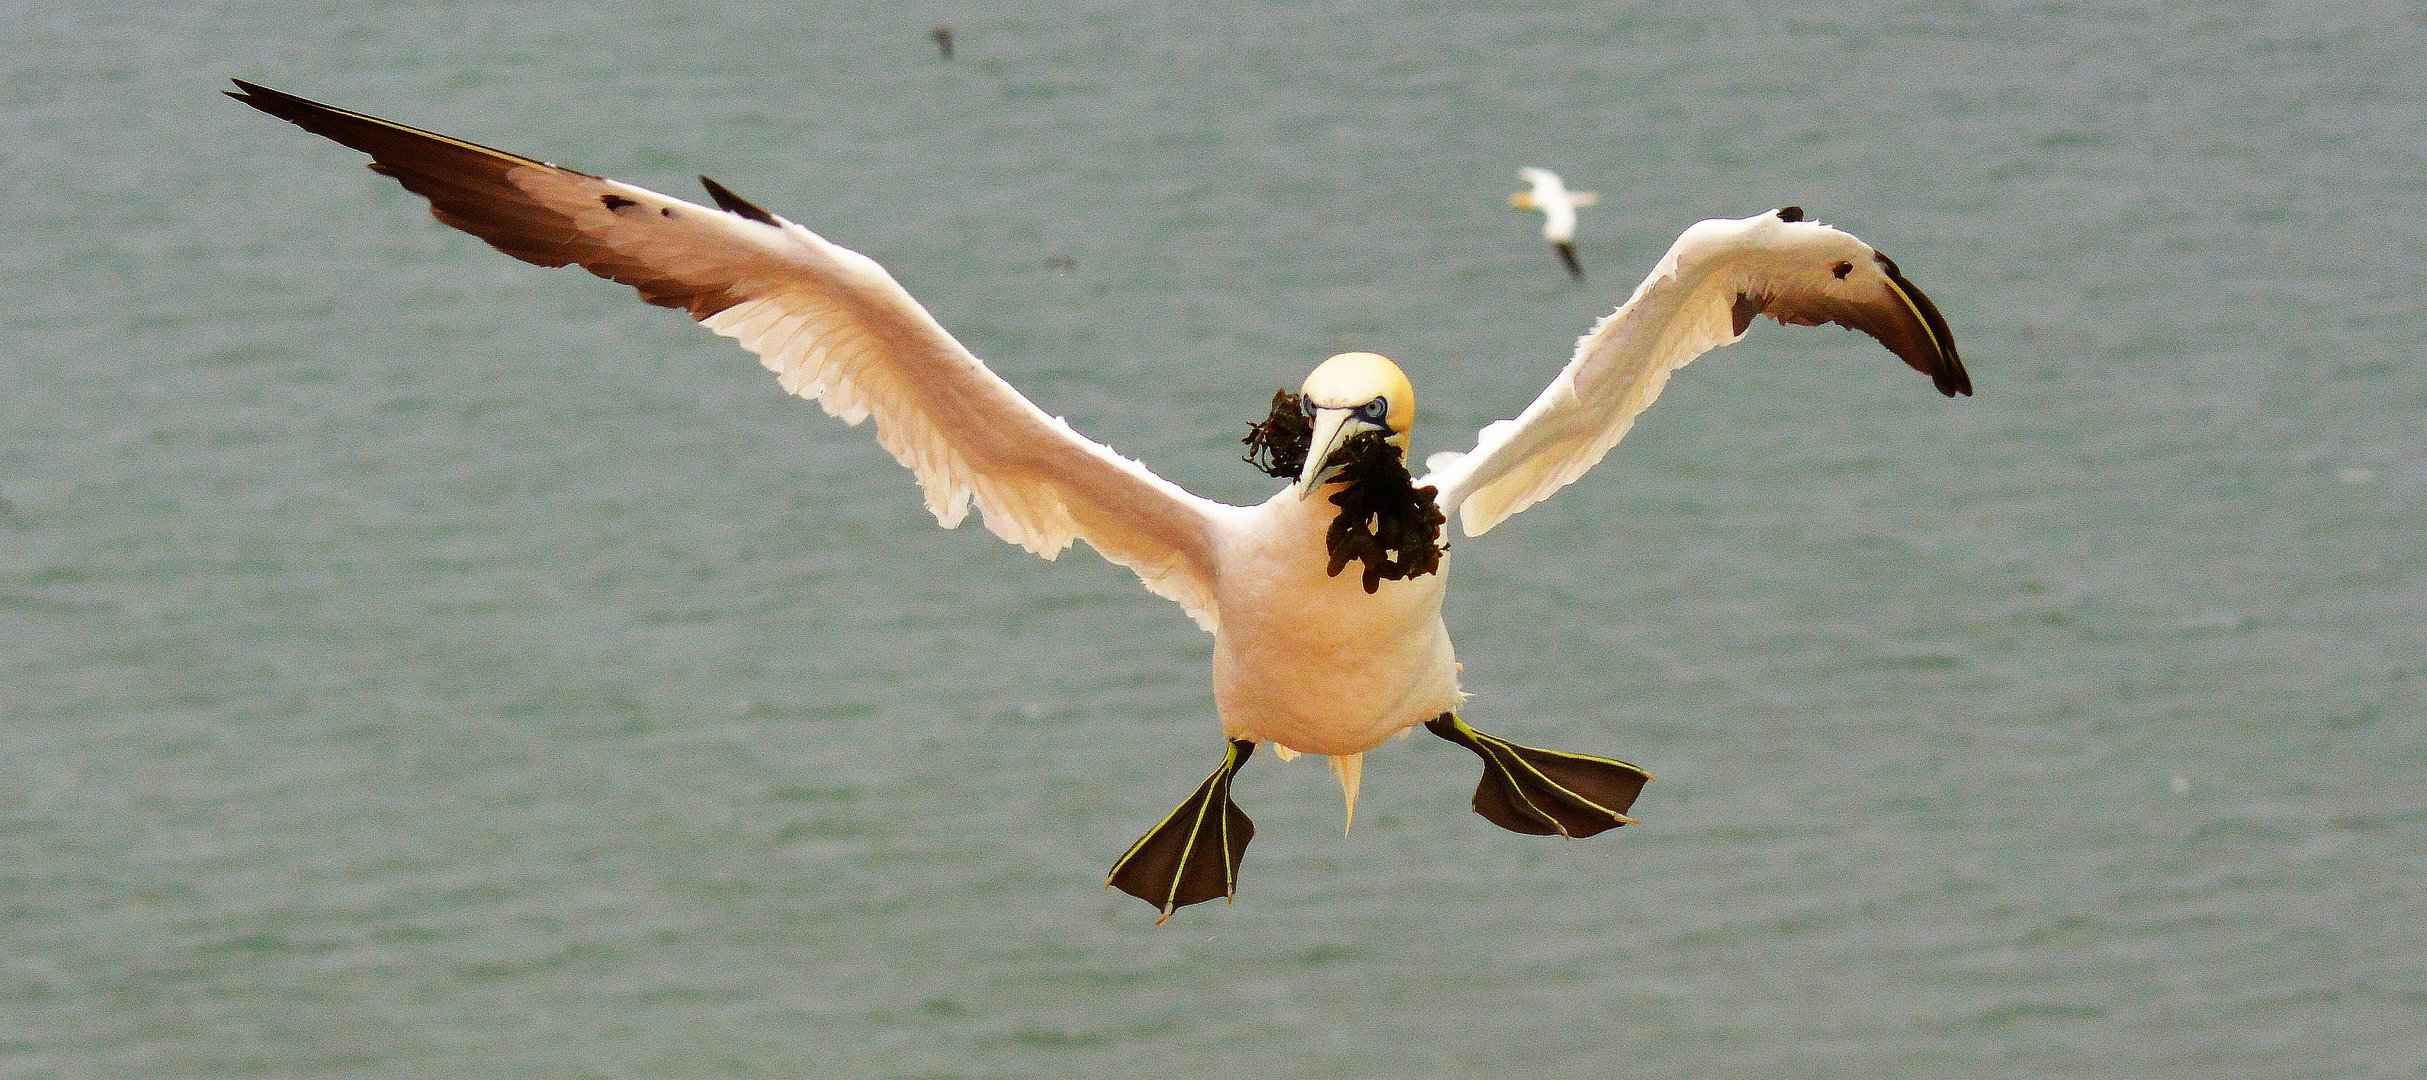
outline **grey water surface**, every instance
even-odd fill
[[[2427,16],[2416,5],[2075,3],[1340,5],[461,3],[13,3],[0,48],[0,1076],[2402,1077],[2427,1075],[2427,270]],[[693,197],[699,172],[883,262],[957,334],[1044,407],[1186,486],[1237,503],[1272,490],[1237,454],[1245,423],[1326,354],[1361,347],[1399,358],[1420,388],[1419,452],[1454,448],[1523,405],[1689,223],[1793,203],[1888,250],[1947,313],[1980,392],[1953,402],[1855,334],[1769,326],[1684,372],[1615,454],[1580,483],[1483,538],[1458,541],[1449,619],[1485,731],[1646,764],[1640,826],[1573,843],[1507,835],[1468,811],[1476,760],[1423,734],[1372,754],[1353,835],[1323,765],[1256,758],[1236,789],[1259,828],[1237,904],[1192,907],[1158,930],[1146,905],[1100,888],[1106,866],[1217,762],[1205,634],[1085,549],[1049,565],[972,528],[943,532],[872,438],[784,395],[745,353],[614,285],[519,264],[443,227],[356,156],[219,97],[232,75]],[[1583,219],[1579,286],[1505,198],[1529,164],[1605,196]]]

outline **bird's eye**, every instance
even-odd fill
[[[1378,397],[1360,407],[1358,411],[1361,418],[1369,422],[1379,423],[1385,416],[1387,412],[1387,404],[1384,398]]]
[[[1310,397],[1302,397],[1300,410],[1303,416],[1311,421],[1319,409]]]

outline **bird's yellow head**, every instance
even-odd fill
[[[1415,414],[1414,388],[1404,373],[1392,360],[1368,351],[1337,354],[1318,366],[1305,381],[1300,392],[1308,407],[1318,410],[1333,409],[1349,410],[1365,425],[1387,429],[1393,442],[1406,450]]]
[[[1404,455],[1409,450],[1415,412],[1414,391],[1404,372],[1390,360],[1374,353],[1354,352],[1333,356],[1315,369],[1302,385],[1301,396],[1313,434],[1298,485],[1302,495],[1312,493],[1334,471],[1328,467],[1332,454],[1359,432],[1377,430]]]

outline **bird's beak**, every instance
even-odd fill
[[[1321,408],[1314,415],[1308,453],[1300,477],[1295,486],[1301,498],[1309,496],[1338,470],[1325,467],[1333,454],[1358,431],[1371,426],[1356,418],[1351,409]]]

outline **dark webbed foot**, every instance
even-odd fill
[[[1521,746],[1478,731],[1450,712],[1425,724],[1437,736],[1472,750],[1487,765],[1472,802],[1476,812],[1503,828],[1526,834],[1584,837],[1636,821],[1625,813],[1652,777],[1642,769],[1625,761]]]
[[[1217,898],[1233,898],[1241,857],[1254,832],[1251,819],[1230,800],[1231,777],[1255,750],[1253,741],[1233,740],[1227,746],[1224,761],[1185,802],[1132,845],[1110,870],[1107,885],[1149,902],[1160,910],[1159,925],[1178,908]]]

